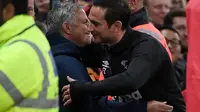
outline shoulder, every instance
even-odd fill
[[[134,46],[135,45],[140,45],[140,46],[144,44],[145,45],[143,47],[147,46],[145,47],[151,47],[149,46],[159,48],[161,47],[161,44],[157,41],[159,40],[157,40],[153,37],[152,36],[145,33],[143,33],[138,31],[132,30],[129,35],[131,38],[134,38],[133,42],[132,40]]]
[[[132,41],[132,54],[136,55],[141,54],[143,54],[151,56],[159,57],[159,59],[162,59],[166,57],[166,58],[168,57],[168,53],[167,52],[161,43],[153,37],[147,34],[136,31],[132,31],[132,38],[136,39]],[[135,34],[137,35],[134,35]]]
[[[62,71],[61,72],[77,73],[85,72],[87,71],[84,65],[81,61],[81,60],[76,59],[75,57],[64,55],[59,55],[61,56],[57,56],[54,58],[55,60],[56,65],[58,69],[58,72]]]
[[[41,62],[40,58],[33,48],[30,46],[28,44],[19,42],[20,43],[17,43],[9,45],[5,45],[1,47],[0,52],[0,69],[3,69],[1,70],[11,73],[9,74],[10,76],[14,75],[19,74],[23,75],[20,77],[22,77],[28,74],[31,76],[38,76],[38,77],[42,74],[41,69],[43,69],[41,66],[43,62]]]
[[[90,81],[90,80],[89,76],[85,67],[82,63],[82,62],[75,58],[70,56],[64,55],[59,56],[55,57],[55,60],[58,71],[60,77],[64,77],[64,79],[67,75],[78,80]]]
[[[76,58],[72,56],[64,55],[60,55],[55,57],[54,58],[57,65],[68,65],[73,66],[76,65],[74,66],[81,65],[82,65],[82,62]]]

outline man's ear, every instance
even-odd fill
[[[72,29],[72,26],[66,22],[65,21],[62,25],[63,32],[69,35],[71,35],[72,31],[71,33]]]
[[[120,32],[122,29],[122,22],[121,21],[117,21],[113,23],[111,27],[111,30],[116,33]]]
[[[12,18],[15,14],[15,8],[13,4],[10,3],[8,4],[7,5],[3,10],[3,20],[6,21]]]

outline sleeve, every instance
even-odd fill
[[[75,80],[86,81],[91,81],[91,80],[88,74],[86,69],[82,63],[75,58],[67,56],[59,56],[55,57],[55,60],[59,76],[59,86],[63,86],[61,88],[66,85],[70,83],[68,82],[66,77],[69,76],[72,78],[77,79]]]
[[[148,82],[150,78],[154,76],[155,72],[157,72],[158,69],[161,64],[162,57],[161,54],[161,48],[157,42],[149,39],[150,40],[140,42],[134,48],[131,53],[132,53],[132,59],[128,67],[127,71],[117,74],[102,81],[90,82],[84,83],[77,81],[71,83],[71,93],[72,101],[78,93],[87,93],[87,94],[100,96],[105,95],[111,95],[115,96],[119,95],[128,94],[139,89],[141,87],[146,83]]]
[[[63,55],[55,57],[55,60],[59,76],[59,98],[60,110],[61,112],[73,110],[76,110],[76,108],[81,109],[84,107],[86,108],[86,109],[90,107],[87,107],[89,106],[83,103],[85,102],[89,102],[90,98],[91,97],[81,97],[82,101],[81,103],[79,99],[79,102],[74,103],[68,107],[63,106],[64,102],[62,100],[63,96],[62,98],[63,93],[61,91],[63,87],[64,86],[70,83],[68,82],[67,77],[67,76],[71,76],[69,77],[82,81],[88,81],[90,82],[91,80],[88,74],[86,69],[82,63],[75,58],[68,56]],[[82,106],[83,104],[85,105],[83,106]]]
[[[111,101],[107,100],[107,97],[103,97],[99,100],[98,105],[95,105],[95,102],[93,106],[95,110],[93,111],[96,112],[104,112],[105,110],[106,109],[107,109],[112,112],[147,112],[147,101],[143,100],[134,100],[127,102]]]

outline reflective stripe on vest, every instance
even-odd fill
[[[38,98],[36,99],[29,98],[25,98],[12,82],[6,75],[6,74],[1,71],[0,72],[0,83],[10,96],[13,100],[15,104],[14,105],[19,107],[32,108],[46,109],[53,108],[57,108],[58,106],[58,99],[46,99],[47,97],[47,91],[49,84],[48,73],[48,69],[46,61],[42,53],[38,47],[33,43],[29,41],[25,40],[17,40],[8,45],[11,45],[18,42],[23,42],[31,46],[37,54],[39,58],[43,71],[44,78],[42,87],[43,87],[41,92],[40,93]],[[14,91],[9,91],[9,90],[13,90]]]
[[[161,43],[168,53],[169,56],[172,62],[172,56],[167,44],[165,39],[163,35],[162,35],[158,29],[156,29],[152,23],[147,23],[149,24],[145,24],[134,27],[133,30],[135,30],[149,35],[155,38]]]
[[[145,33],[152,36],[153,37],[154,37],[160,41],[162,41],[162,40],[159,35],[154,32],[141,28],[141,29],[136,30],[143,33]]]

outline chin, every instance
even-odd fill
[[[85,45],[91,44],[93,42],[91,41],[87,41],[89,42],[85,43]]]
[[[93,39],[92,42],[97,44],[102,42],[100,41],[102,40],[97,39]]]

